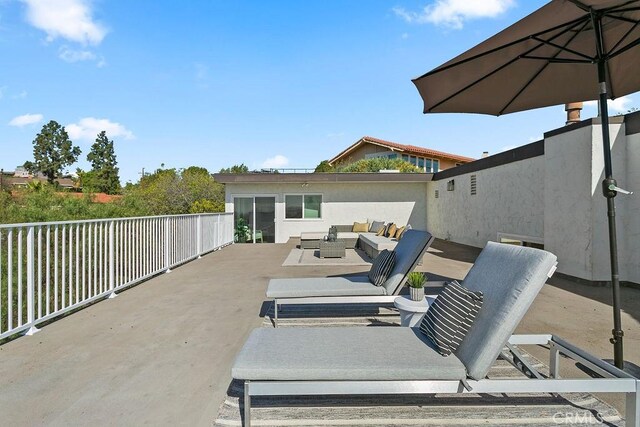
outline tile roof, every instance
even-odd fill
[[[461,162],[471,162],[476,160],[476,159],[426,148],[410,145],[401,144],[376,138],[368,136],[364,136],[354,144],[349,147],[330,160],[329,163],[333,163],[364,143],[370,143],[382,146],[416,155],[420,155],[428,157],[436,157],[445,158]]]

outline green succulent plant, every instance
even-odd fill
[[[412,288],[423,288],[427,280],[427,275],[421,272],[412,272],[407,275],[407,285]]]

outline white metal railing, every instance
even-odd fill
[[[26,330],[28,334],[35,333],[37,324],[105,297],[112,296],[119,290],[207,253],[233,243],[233,213],[162,216],[0,225],[0,339]]]

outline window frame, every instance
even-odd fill
[[[323,221],[324,201],[324,193],[288,193],[284,194],[283,193],[284,221]],[[287,217],[287,196],[302,196],[302,218],[295,218]],[[318,218],[305,218],[305,196],[320,196],[320,210]]]

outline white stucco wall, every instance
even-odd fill
[[[601,126],[593,125],[545,139],[545,155],[547,167],[545,182],[545,248],[558,256],[560,272],[591,281],[610,281],[610,267],[607,204],[602,192],[602,181],[604,177],[604,167]],[[612,163],[614,174],[618,181],[619,186],[626,186],[627,177],[626,152],[624,125],[615,123],[609,127],[612,144]],[[628,200],[620,194],[616,199],[619,253],[624,254],[619,263],[620,276],[622,280],[630,280],[627,253],[627,224]]]
[[[413,228],[426,229],[426,183],[311,183],[303,188],[301,184],[264,183],[260,184],[226,184],[226,212],[233,212],[233,197],[245,195],[267,195],[276,197],[276,243],[284,243],[291,237],[297,237],[302,232],[309,231],[328,232],[329,226],[337,224],[351,224],[355,222],[365,222],[369,219],[395,223],[401,225],[411,224]],[[323,194],[322,212],[322,219],[285,219],[284,196],[288,194]]]
[[[626,161],[626,168],[625,183],[619,182],[620,187],[634,191],[634,195],[616,197],[616,199],[623,199],[625,215],[622,222],[622,233],[625,237],[626,247],[620,262],[624,263],[629,282],[640,283],[640,134],[635,134],[627,137],[625,161]]]
[[[544,198],[543,191],[544,185],[545,165],[543,157],[537,157],[500,166],[429,183],[427,201],[427,229],[436,237],[483,248],[487,241],[496,241],[499,233],[528,236],[540,239],[544,238]],[[471,195],[470,175],[476,175],[477,195]],[[453,179],[455,183],[455,191],[447,191],[447,182]],[[439,190],[439,197],[435,199],[435,190]]]

